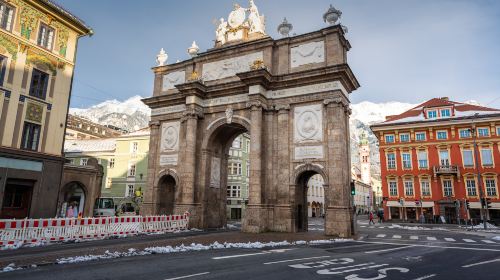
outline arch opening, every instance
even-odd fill
[[[171,175],[163,175],[158,182],[159,202],[159,214],[164,215],[170,215],[174,214],[175,198],[175,193],[177,188],[177,184],[175,178]]]
[[[62,194],[63,202],[61,208],[61,216],[70,218],[72,217],[76,218],[80,215],[82,218],[84,214],[85,206],[86,195],[85,186],[80,182],[74,181],[65,185],[63,189]]]
[[[295,204],[295,230],[298,232],[311,230],[318,231],[324,231],[324,223],[325,212],[324,207],[325,197],[325,193],[324,189],[325,181],[321,174],[314,170],[306,170],[299,174],[296,181]]]

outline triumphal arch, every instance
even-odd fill
[[[228,150],[236,136],[246,132],[251,136],[250,151],[249,199],[241,229],[246,232],[260,232],[269,231],[292,232],[307,230],[306,182],[313,174],[320,174],[324,178],[325,201],[325,234],[347,237],[353,235],[350,187],[349,110],[349,94],[360,86],[348,65],[346,56],[350,46],[341,26],[334,24],[317,31],[275,40],[265,34],[265,23],[254,2],[250,0],[249,9],[236,5],[227,20],[217,21],[215,47],[200,53],[195,43],[188,49],[191,59],[170,64],[165,64],[167,57],[163,50],[158,56],[159,66],[152,68],[155,76],[153,96],[143,100],[152,110],[148,186],[144,193],[143,214],[165,214],[190,212],[190,226],[200,228],[218,228],[226,225],[226,191]]]

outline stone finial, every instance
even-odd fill
[[[277,31],[284,37],[288,37],[290,32],[293,28],[293,25],[287,21],[286,17],[285,17],[280,25],[278,25],[278,27]]]
[[[340,18],[342,14],[342,11],[335,9],[331,4],[329,8],[327,11],[323,16],[323,20],[331,25],[335,24]]]
[[[191,47],[187,49],[188,54],[192,57],[193,57],[197,56],[199,49],[199,48],[196,43],[197,42],[193,41]]]
[[[157,56],[157,60],[156,60],[158,64],[157,66],[164,66],[167,61],[168,57],[168,56],[164,49],[162,47],[158,55]]]

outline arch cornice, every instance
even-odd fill
[[[159,183],[161,179],[165,176],[169,176],[169,175],[173,177],[177,186],[179,186],[180,182],[180,180],[176,170],[168,168],[169,169],[164,169],[159,172],[158,175],[155,180],[154,185],[154,186],[158,186]]]
[[[293,181],[296,185],[298,182],[298,180],[303,173],[306,172],[310,171],[315,172],[319,174],[323,177],[324,181],[324,185],[329,185],[329,179],[326,172],[324,170],[323,166],[319,165],[320,164],[309,163],[306,163],[299,165],[294,169],[293,176]]]
[[[222,117],[215,120],[208,125],[206,130],[204,134],[205,134],[202,144],[202,150],[206,150],[214,133],[221,127],[225,125],[228,125],[226,117]],[[238,124],[242,126],[248,131],[250,131],[250,122],[247,118],[237,115],[233,115],[232,119],[230,124]]]

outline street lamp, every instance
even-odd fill
[[[487,213],[485,213],[485,209],[483,204],[484,194],[482,187],[482,183],[480,171],[479,166],[478,155],[478,151],[476,139],[477,137],[476,132],[475,121],[479,113],[475,113],[473,116],[472,122],[472,126],[473,127],[468,130],[472,133],[473,141],[474,152],[475,164],[475,168],[477,173],[480,202],[481,207],[480,210],[480,215],[483,222],[484,229],[486,230],[487,228],[486,221],[487,217]]]

